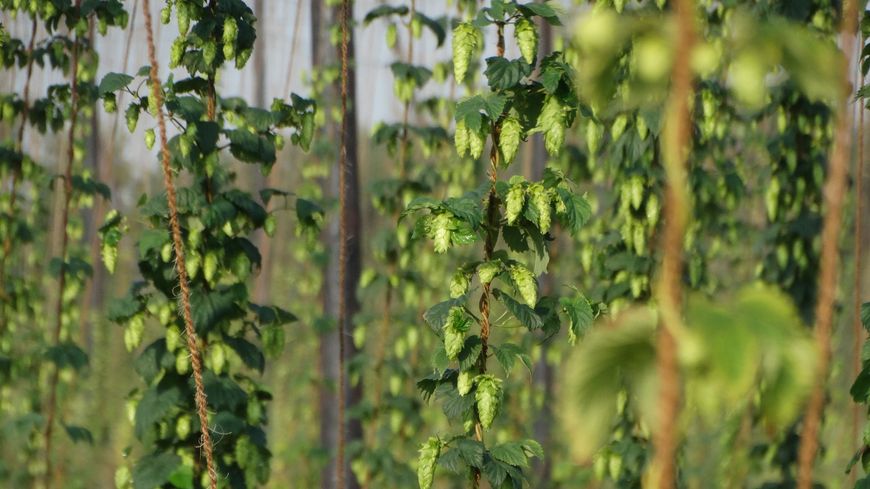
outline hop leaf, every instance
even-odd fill
[[[534,207],[538,215],[538,220],[537,224],[541,233],[545,233],[550,229],[551,223],[551,199],[552,193],[545,189],[541,183],[535,183],[529,188],[529,192],[531,203]]]
[[[477,387],[475,397],[478,412],[481,424],[485,430],[491,426],[499,409],[502,396],[502,380],[497,378],[490,374],[485,375],[481,375],[476,378]]]
[[[461,307],[456,306],[451,308],[446,322],[444,326],[444,341],[447,357],[452,360],[457,358],[464,344],[465,334],[469,328],[469,321]]]
[[[515,30],[515,37],[521,53],[527,63],[533,64],[535,58],[537,53],[538,41],[538,34],[534,23],[526,18],[522,18],[516,23]]]
[[[461,397],[470,392],[473,385],[474,377],[470,371],[461,371],[458,376],[457,383],[457,389]]]
[[[513,224],[521,213],[524,204],[525,194],[525,190],[522,182],[514,182],[508,191],[506,198],[506,218],[508,224]]]
[[[461,23],[453,30],[453,52],[454,74],[457,83],[461,83],[464,79],[470,63],[473,52],[476,48],[478,43],[478,34],[475,28],[469,23]]]
[[[592,325],[594,316],[590,303],[585,297],[579,295],[576,297],[562,297],[559,302],[562,309],[569,319],[570,326],[568,331],[569,343],[572,345],[576,344],[578,338],[582,338]]]
[[[431,437],[420,447],[419,452],[418,465],[417,470],[418,482],[420,489],[429,489],[432,487],[437,460],[440,454],[441,446],[441,442],[439,438],[435,437]]]
[[[521,124],[517,118],[510,116],[503,121],[499,138],[499,148],[501,151],[504,159],[503,163],[506,167],[515,157],[519,146],[522,129]]]
[[[509,274],[515,286],[526,303],[531,307],[535,307],[537,300],[537,282],[531,270],[519,263],[514,263],[509,268]]]

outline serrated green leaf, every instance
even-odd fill
[[[177,455],[171,452],[157,452],[142,457],[136,464],[133,471],[133,485],[134,489],[152,489],[156,487],[160,487],[168,481],[170,476],[181,463],[181,458]]]
[[[537,313],[530,307],[515,300],[507,294],[498,289],[494,289],[493,293],[496,298],[503,303],[510,313],[526,327],[530,330],[535,330],[543,327],[543,321]]]
[[[486,59],[487,66],[485,72],[488,82],[490,88],[494,90],[506,90],[511,88],[518,84],[522,78],[531,74],[531,66],[520,59],[512,60],[508,60],[499,56],[495,56]]]
[[[490,449],[490,455],[495,459],[511,465],[522,467],[528,467],[528,460],[522,445],[516,442],[507,442],[496,446]]]
[[[98,90],[99,95],[102,96],[116,91],[126,87],[135,77],[122,73],[116,73],[112,72],[105,75],[100,82]]]
[[[582,338],[592,325],[593,321],[593,312],[589,301],[580,294],[574,297],[562,297],[559,302],[562,309],[569,319],[570,326],[568,334],[570,344],[575,344],[578,338]]]

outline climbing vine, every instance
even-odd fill
[[[4,428],[4,439],[24,441],[25,449],[9,455],[18,465],[9,467],[17,484],[27,485],[40,475],[43,487],[55,487],[69,455],[63,451],[67,445],[56,439],[55,428],[61,425],[72,443],[93,443],[88,420],[75,420],[63,409],[80,375],[88,365],[88,353],[77,343],[80,295],[93,270],[80,245],[83,226],[81,211],[93,206],[95,199],[109,199],[109,189],[82,167],[86,134],[83,121],[93,117],[97,91],[94,82],[98,59],[93,48],[94,25],[103,36],[110,26],[125,27],[128,16],[120,2],[33,2],[0,2],[0,12],[27,22],[29,38],[16,40],[4,29],[0,36],[0,56],[6,69],[18,66],[26,71],[22,92],[0,94],[1,120],[11,126],[13,138],[0,144],[0,173],[9,190],[2,195],[0,274],[0,358],[3,383],[12,387],[3,391],[0,408],[4,418],[14,421]],[[48,87],[46,93],[33,96],[32,81],[34,70],[61,72],[67,80]],[[56,143],[57,161],[38,161],[46,156],[35,151],[34,136],[25,141],[28,127],[37,130],[40,139]],[[54,185],[60,204],[53,222],[50,217],[51,202],[41,193]],[[37,371],[46,382],[20,382]],[[46,262],[38,257],[57,255]],[[48,309],[52,314],[36,313]]]
[[[225,150],[236,160],[270,170],[284,141],[283,129],[291,129],[290,141],[306,149],[311,142],[314,103],[294,95],[290,104],[277,98],[268,109],[252,107],[239,98],[218,96],[216,82],[220,69],[229,62],[241,69],[251,56],[256,34],[254,13],[241,1],[199,3],[180,1],[168,2],[161,11],[161,22],[168,23],[174,17],[180,32],[171,49],[170,68],[181,67],[188,77],[175,81],[172,76],[160,84],[162,106],[143,87],[150,84],[147,68],[134,75],[111,73],[100,82],[99,91],[107,108],[113,109],[118,92],[124,90],[133,99],[125,110],[128,129],[135,130],[142,112],[163,116],[178,132],[166,144],[168,169],[189,174],[189,184],[178,189],[176,202],[161,194],[140,198],[139,215],[151,225],[138,240],[139,269],[145,281],[134,283],[129,294],[115,302],[110,311],[111,319],[123,325],[127,350],[139,350],[134,366],[146,385],[131,392],[128,405],[136,434],[145,449],[132,468],[121,467],[115,479],[119,486],[148,487],[183,484],[206,485],[214,475],[205,470],[204,446],[196,441],[204,434],[195,419],[194,386],[190,377],[193,360],[185,344],[185,323],[195,327],[203,362],[202,380],[209,410],[206,424],[213,437],[220,437],[213,447],[216,474],[230,487],[246,487],[264,483],[269,475],[269,452],[265,440],[266,403],[272,396],[254,375],[264,372],[266,355],[275,355],[283,349],[283,326],[296,318],[284,309],[250,302],[247,282],[260,266],[260,254],[248,237],[259,228],[271,235],[275,223],[263,206],[282,190],[260,189],[259,199],[237,186]],[[175,261],[183,265],[189,284],[190,312],[181,310]],[[167,227],[167,216],[176,213],[182,242],[174,244]],[[141,349],[149,320],[159,325],[160,335]],[[145,130],[145,144],[151,148],[157,139],[153,126]],[[175,255],[184,246],[183,262]]]
[[[556,221],[575,233],[590,216],[589,203],[572,192],[570,184],[560,173],[549,169],[541,181],[530,182],[518,175],[503,181],[498,174],[512,164],[522,140],[531,134],[542,132],[548,153],[557,154],[562,148],[566,129],[571,126],[578,110],[573,88],[572,70],[558,51],[538,58],[536,16],[558,25],[557,13],[548,5],[495,1],[470,21],[459,23],[453,30],[453,68],[457,83],[465,78],[474,52],[483,42],[483,32],[489,26],[495,35],[497,55],[486,59],[485,74],[490,91],[465,98],[456,105],[454,140],[458,154],[481,158],[487,139],[491,142],[486,182],[463,195],[441,201],[424,196],[409,203],[403,214],[419,214],[414,233],[431,239],[435,253],[443,253],[451,248],[483,241],[482,258],[460,265],[450,281],[450,299],[428,309],[423,317],[444,343],[435,355],[435,372],[417,383],[426,398],[435,395],[443,400],[444,413],[463,427],[460,435],[430,437],[421,447],[417,470],[419,486],[426,489],[432,486],[437,462],[454,471],[467,474],[473,487],[479,487],[484,476],[492,487],[522,486],[529,457],[543,457],[541,445],[533,439],[486,444],[485,434],[496,423],[504,397],[503,378],[489,370],[489,360],[493,356],[506,372],[527,355],[516,343],[498,343],[497,330],[513,320],[529,330],[552,336],[559,331],[563,312],[570,323],[569,338],[573,343],[590,326],[593,313],[589,302],[581,295],[559,298],[538,296],[537,276],[547,271],[549,232]],[[513,29],[521,58],[505,58],[506,28]],[[495,314],[498,303],[511,318],[507,320]],[[475,311],[468,304],[472,295],[480,297]],[[478,295],[472,286],[475,276],[482,292]],[[539,76],[532,76],[534,67],[540,65]],[[479,332],[472,331],[472,324],[478,324]],[[506,247],[498,247],[500,236]]]

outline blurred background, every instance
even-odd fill
[[[690,179],[693,201],[686,245],[687,322],[696,333],[696,356],[682,351],[687,395],[681,427],[686,440],[680,462],[681,487],[794,487],[800,416],[814,372],[810,339],[819,267],[822,185],[832,141],[837,78],[836,61],[841,2],[828,0],[705,1],[698,2],[696,18],[701,48],[692,61],[697,73]],[[580,290],[600,314],[587,338],[569,345],[564,332],[555,338],[531,337],[504,318],[498,334],[521,345],[529,354],[508,373],[503,417],[492,438],[535,437],[547,454],[529,470],[529,487],[638,487],[650,450],[648,375],[654,363],[646,327],[656,322],[643,311],[653,294],[660,254],[657,250],[664,179],[658,142],[672,55],[670,6],[637,0],[554,1],[563,25],[540,25],[540,50],[564,50],[575,74],[582,107],[559,156],[549,156],[539,135],[528,138],[508,173],[539,179],[545,166],[561,170],[592,205],[592,219],[577,236],[554,231],[549,272],[538,279],[542,292]],[[384,2],[366,0],[353,3],[356,92],[350,100],[357,125],[361,262],[352,330],[351,384],[361,386],[349,413],[362,427],[349,441],[350,468],[359,487],[416,487],[417,448],[433,432],[451,432],[438,401],[425,402],[414,383],[431,372],[438,339],[421,318],[425,309],[444,299],[457,264],[475,254],[472,248],[436,255],[426,239],[403,243],[414,223],[397,218],[412,194],[396,187],[410,180],[415,192],[441,198],[460,195],[483,182],[486,162],[456,155],[452,142],[454,102],[485,88],[481,60],[474,63],[468,80],[457,85],[452,75],[452,23],[471,17],[476,2],[454,0],[403,2],[441,27],[414,27],[401,15],[363,19]],[[275,397],[267,405],[270,476],[264,487],[333,487],[336,412],[335,263],[338,210],[334,181],[338,142],[336,9],[328,0],[245,1],[256,16],[257,41],[251,59],[242,69],[225,68],[217,78],[217,93],[263,108],[294,93],[317,101],[316,134],[308,152],[288,144],[269,173],[226,155],[221,161],[236,173],[235,185],[249,192],[275,187],[293,195],[262,203],[274,218],[273,235],[251,234],[262,255],[261,267],[247,282],[251,301],[278,305],[298,317],[284,327],[281,352],[269,357],[259,382]],[[75,294],[76,308],[63,330],[88,354],[89,364],[75,376],[62,374],[62,417],[89,430],[88,440],[56,436],[57,488],[115,487],[119,473],[145,451],[134,435],[135,391],[144,385],[132,364],[149,340],[163,335],[160,323],[149,319],[132,349],[124,326],[109,321],[112,305],[139,279],[137,236],[149,225],[136,206],[141,197],[163,191],[156,149],[146,147],[146,131],[156,123],[145,113],[132,133],[127,128],[122,91],[113,114],[96,105],[82,114],[78,169],[108,185],[112,200],[83,199],[71,219],[70,248],[93,263],[93,273]],[[855,246],[870,243],[867,206],[856,236],[855,170],[863,162],[863,97],[850,96],[850,177],[842,230],[833,353],[816,479],[822,487],[851,487],[846,469],[856,451],[861,459],[866,406],[858,407],[850,391],[863,359],[854,350],[864,339],[853,304],[856,284],[867,302],[870,259],[856,266]],[[41,470],[31,408],[23,391],[45,383],[49,373],[38,369],[29,379],[5,377],[0,393],[0,487],[30,487]],[[33,271],[39,304],[52,304],[58,292],[45,264],[61,247],[61,193],[49,184],[29,190],[43,205],[40,238],[28,245],[27,257],[9,262],[10,270]],[[125,0],[129,23],[94,38],[97,82],[110,72],[134,73],[147,63],[142,1]],[[62,174],[68,134],[26,129],[22,149],[49,174]],[[126,217],[128,229],[118,246],[117,264],[112,275],[100,264],[101,227],[110,208]],[[4,353],[48,338],[48,313],[38,306],[29,327],[3,339]],[[183,69],[166,66],[178,29],[174,18],[154,26],[161,76],[183,78]],[[404,103],[391,66],[396,60],[432,70]],[[60,70],[36,65],[29,85],[34,98],[69,78]],[[0,19],[10,37],[28,41],[32,20],[4,11]],[[0,91],[21,95],[27,82],[23,68],[0,70]],[[849,66],[850,82],[862,87],[863,37]],[[463,477],[441,467],[435,487],[466,487]],[[476,60],[496,54],[493,30],[484,29],[485,44]],[[0,138],[13,140],[18,124],[2,120]],[[635,327],[640,337],[614,338],[605,333]],[[389,128],[417,127],[407,142]],[[310,214],[300,212],[296,197],[317,206]],[[789,386],[768,396],[767,386],[781,381]],[[152,2],[153,16],[159,20],[163,2]],[[511,40],[506,57],[521,55]],[[40,23],[37,38],[49,35]],[[594,365],[601,378],[589,379]]]

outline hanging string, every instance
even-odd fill
[[[841,66],[841,85],[837,103],[835,137],[829,158],[828,173],[823,190],[825,209],[821,238],[822,244],[818,282],[818,294],[815,312],[816,325],[814,330],[818,361],[815,381],[804,419],[798,455],[798,470],[797,489],[811,489],[813,482],[813,468],[819,442],[818,438],[825,401],[825,387],[831,360],[831,341],[838,270],[838,238],[840,233],[844,198],[848,171],[847,166],[850,153],[850,111],[847,105],[851,95],[848,70],[854,47],[858,13],[856,0],[846,0],[843,5],[840,33],[841,45],[844,56]]]
[[[68,227],[70,206],[72,195],[72,170],[75,158],[75,132],[77,124],[78,110],[78,90],[79,36],[76,34],[72,41],[71,68],[70,126],[67,144],[67,163],[63,177],[63,198],[60,227],[61,233],[61,244],[59,254],[61,264],[58,279],[57,297],[55,311],[55,323],[52,338],[52,345],[59,345],[63,321],[63,306],[67,267],[66,259],[69,237]],[[50,376],[48,388],[49,392],[46,407],[46,423],[44,432],[45,480],[44,487],[48,489],[52,486],[53,473],[51,456],[52,452],[52,439],[57,400],[57,388],[59,381],[60,367],[55,365]],[[81,0],[76,0],[75,9],[80,12]]]
[[[296,58],[296,54],[298,43],[301,14],[302,0],[297,0],[293,28],[293,36],[289,53],[289,58],[283,93],[285,98],[289,98],[291,94],[291,82],[293,78],[294,72],[293,70]]]
[[[149,0],[143,0],[143,9],[145,18],[148,53],[150,64],[151,95],[155,101],[161,149],[161,163],[168,204],[170,225],[175,255],[175,262],[181,294],[180,298],[182,309],[188,350],[190,354],[195,386],[195,403],[201,427],[201,434],[200,446],[205,455],[209,480],[211,489],[217,489],[217,476],[214,463],[212,443],[208,426],[207,409],[207,399],[202,378],[202,365],[197,336],[192,317],[189,283],[184,260],[184,251],[176,200],[176,193],[172,177],[167,139],[165,118],[163,112],[163,97],[160,83],[152,30],[152,21]]]
[[[691,148],[691,114],[690,103],[693,95],[692,74],[689,59],[695,42],[694,21],[694,2],[690,0],[675,1],[677,28],[677,44],[663,138],[662,143],[666,176],[664,228],[662,242],[663,254],[661,276],[658,293],[662,322],[658,332],[657,349],[657,366],[659,381],[657,428],[653,436],[654,456],[651,466],[651,487],[657,489],[673,489],[676,483],[676,468],[675,461],[679,440],[677,425],[680,407],[680,383],[675,334],[682,329],[681,311],[682,303],[683,241],[688,218],[689,188],[687,181],[687,158]]]
[[[347,296],[346,285],[347,281],[348,241],[347,182],[347,143],[349,123],[347,106],[348,92],[348,65],[350,0],[342,0],[340,17],[341,31],[341,72],[340,91],[342,115],[338,169],[339,173],[340,237],[339,250],[339,302],[338,335],[339,348],[338,417],[339,427],[338,431],[336,468],[337,474],[337,489],[346,488],[345,473],[345,457],[346,433],[345,410],[347,383],[345,338],[347,317]]]

